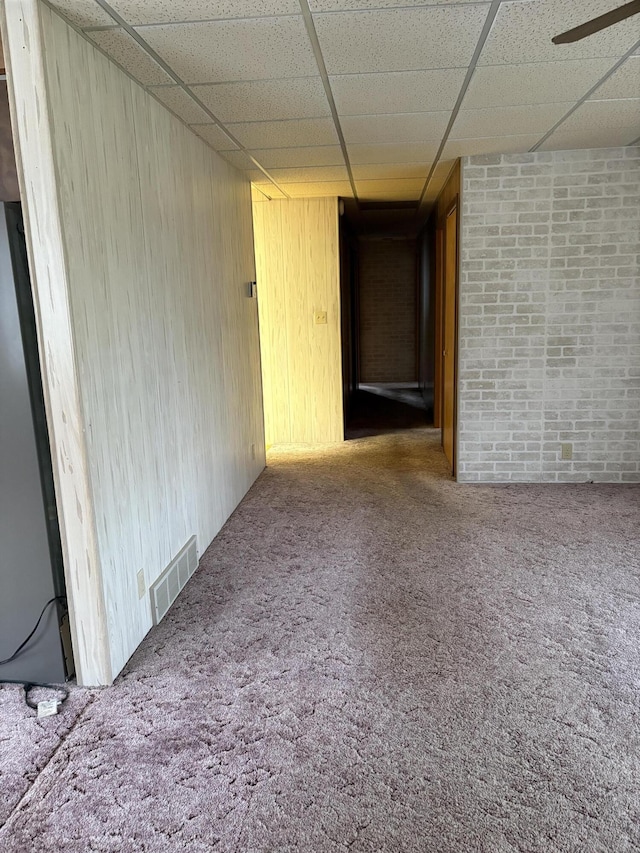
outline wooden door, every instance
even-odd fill
[[[455,421],[456,417],[455,404],[456,393],[457,295],[457,208],[455,204],[447,215],[445,230],[443,331],[443,375],[442,398],[442,443],[445,455],[455,475]]]

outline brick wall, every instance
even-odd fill
[[[463,165],[459,339],[459,479],[463,481],[574,481],[638,482],[640,473],[640,147],[465,158]],[[572,460],[562,460],[562,444],[572,445]]]
[[[417,349],[416,333],[417,315],[416,240],[377,239],[373,240],[360,240],[359,245],[360,361],[360,382],[417,382]]]

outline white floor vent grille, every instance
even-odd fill
[[[196,542],[197,537],[193,536],[176,556],[158,579],[150,588],[153,621],[156,626],[166,614],[198,566],[198,560]]]

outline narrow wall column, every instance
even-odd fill
[[[97,548],[85,437],[85,423],[81,402],[69,300],[69,287],[61,226],[61,219],[50,126],[47,82],[44,70],[42,34],[37,0],[5,0],[2,27],[18,169],[24,213],[53,466],[60,525],[77,680],[82,685],[108,684],[112,680],[101,569]]]

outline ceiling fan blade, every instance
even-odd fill
[[[582,39],[640,12],[640,0],[634,0],[618,8],[606,13],[587,22],[552,38],[553,44],[564,44],[574,42]]]

